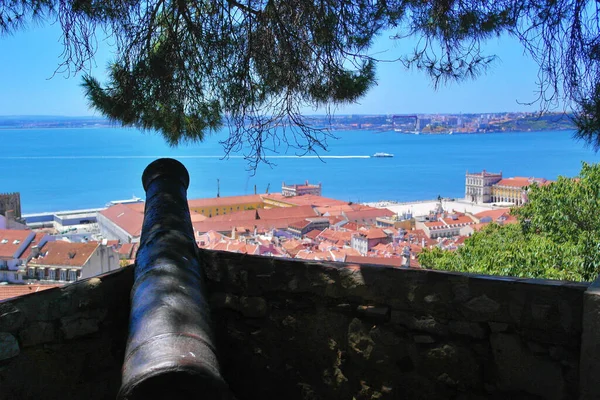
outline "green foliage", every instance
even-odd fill
[[[600,193],[600,164],[590,164],[584,163],[578,179],[561,177],[554,183],[544,186],[531,185],[528,195],[530,201],[520,208],[512,209],[520,223],[503,226],[491,224],[467,239],[464,246],[454,252],[442,251],[438,249],[426,250],[420,255],[419,260],[424,267],[443,270],[537,278],[545,278],[571,280],[593,280],[600,272]]]

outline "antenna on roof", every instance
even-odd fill
[[[216,196],[217,198],[220,197],[220,181],[217,177],[217,196]]]
[[[269,182],[266,189],[266,194],[269,194],[270,182]]]

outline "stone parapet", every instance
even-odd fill
[[[444,272],[320,262],[308,262],[202,250],[199,254],[206,273],[214,328],[223,375],[238,399],[475,399],[479,398],[574,399],[590,387],[600,352],[594,297],[587,284],[470,275]],[[0,399],[54,398],[87,399],[114,398],[118,389],[125,345],[133,268],[125,268],[114,273],[0,303]]]

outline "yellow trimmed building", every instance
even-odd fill
[[[208,198],[189,200],[188,204],[191,212],[195,212],[208,217],[212,217],[218,215],[228,214],[234,212],[264,208],[264,203],[262,197],[259,195],[244,195],[242,196],[230,196],[224,197]]]
[[[496,203],[511,203],[519,206],[527,202],[527,190],[530,185],[534,183],[542,186],[552,182],[542,178],[513,177],[515,178],[505,178],[493,185],[491,195],[491,202]]]

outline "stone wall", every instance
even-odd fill
[[[12,211],[11,217],[17,219],[21,219],[21,210],[20,193],[16,192],[17,193],[0,193],[0,214],[9,217],[5,214],[9,211]]]
[[[201,251],[208,278],[208,289],[223,374],[238,399],[485,399],[574,399],[580,394],[579,372],[582,329],[583,298],[588,285],[550,281],[503,278],[370,266],[348,266],[332,263],[313,263],[220,252]],[[126,334],[132,269],[128,269],[0,304],[0,399],[29,398],[114,398],[118,387]]]
[[[126,268],[113,273],[68,285],[31,294],[0,303],[0,399],[84,399],[89,400],[114,398],[120,384],[120,371],[124,355],[129,311],[129,294],[133,280],[133,268]]]

